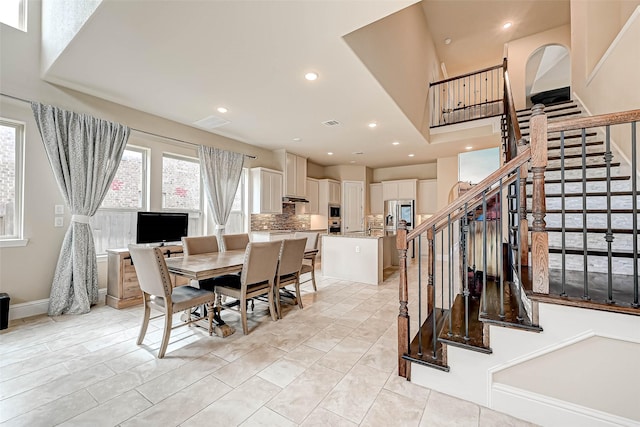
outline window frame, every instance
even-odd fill
[[[202,180],[200,171],[199,201],[200,199],[199,206],[197,210],[182,208],[168,208],[164,207],[164,198],[162,184],[161,185],[161,210],[168,212],[181,212],[198,213],[203,217],[203,201],[204,193]],[[164,158],[170,158],[176,160],[188,161],[197,164],[200,168],[200,163],[199,158],[167,152],[162,152],[162,166],[164,169]],[[164,174],[162,174],[162,180],[164,183]]]
[[[0,247],[7,247],[26,246],[29,240],[24,238],[24,173],[25,169],[24,164],[24,156],[26,133],[26,123],[21,121],[0,117],[0,125],[7,127],[15,128],[15,173],[14,194],[15,198],[14,217],[14,224],[15,233],[11,235],[0,235]]]
[[[17,26],[12,25],[1,20],[0,23],[24,32],[27,32],[27,0],[17,0],[19,1],[18,5],[18,9]]]
[[[102,206],[97,210],[102,211],[149,211],[150,172],[150,166],[149,168],[151,150],[149,148],[126,144],[125,151],[134,151],[142,154],[142,172],[141,170],[142,179],[141,202],[140,207],[134,208],[103,207]]]

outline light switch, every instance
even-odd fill
[[[63,217],[56,216],[54,222],[54,226],[57,227],[63,227]]]
[[[54,209],[55,215],[63,215],[64,213],[64,205],[55,205]]]

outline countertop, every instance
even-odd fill
[[[296,230],[292,229],[288,230],[282,230],[269,229],[265,230],[254,230],[250,232],[252,233],[271,234],[285,234],[299,232],[317,232],[322,233],[328,231],[325,229],[300,229]]]
[[[337,237],[360,238],[367,238],[374,239],[388,237],[394,237],[397,233],[394,231],[390,231],[375,229],[375,230],[356,232],[351,232],[329,233],[326,235],[329,237]]]

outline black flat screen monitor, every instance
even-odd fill
[[[149,243],[156,243],[175,242],[180,241],[183,236],[187,236],[188,232],[188,213],[152,212],[138,212],[137,219],[137,226],[136,243],[140,244]]]

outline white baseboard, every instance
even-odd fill
[[[543,425],[555,425],[588,427],[603,426],[638,426],[638,421],[560,400],[503,384],[494,383],[492,393],[492,409],[507,413],[513,416]]]
[[[37,315],[47,314],[48,311],[49,299],[45,299],[10,305],[9,314],[9,320],[13,320],[20,319]],[[105,298],[107,290],[105,287],[99,290],[98,297],[99,301]]]

